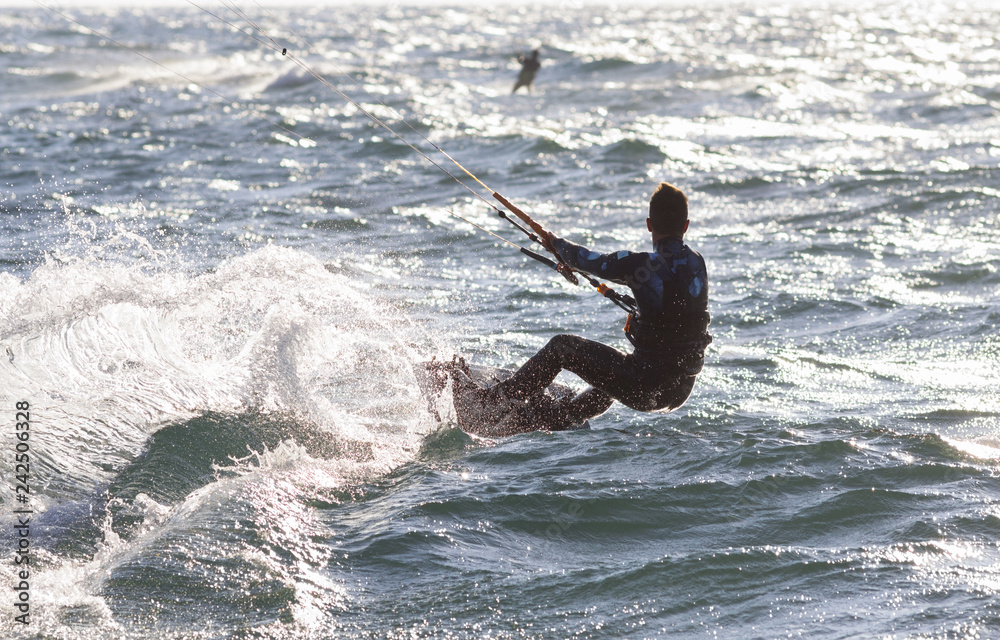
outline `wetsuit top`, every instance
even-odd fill
[[[700,371],[705,348],[712,340],[707,330],[710,320],[708,309],[708,287],[706,265],[701,255],[687,246],[678,238],[662,238],[654,244],[654,251],[647,253],[625,251],[609,254],[600,254],[555,236],[552,243],[562,260],[571,266],[606,280],[626,285],[632,290],[639,309],[637,316],[631,318],[627,332],[635,348],[636,357],[652,361],[674,360],[677,355],[682,368]]]

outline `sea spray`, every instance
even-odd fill
[[[72,618],[109,629],[121,628],[106,618],[107,605],[131,590],[136,576],[158,574],[157,557],[171,565],[170,543],[181,529],[188,536],[211,520],[214,531],[234,530],[233,539],[195,544],[178,563],[200,574],[217,562],[251,564],[238,571],[292,591],[269,602],[292,619],[316,617],[301,609],[331,606],[332,587],[310,597],[305,583],[327,580],[321,576],[299,581],[295,548],[301,545],[303,557],[316,561],[330,550],[314,546],[292,521],[311,518],[301,496],[334,496],[415,459],[424,436],[436,427],[414,382],[412,367],[427,336],[410,341],[411,326],[401,316],[301,250],[267,247],[225,262],[209,273],[195,273],[141,260],[111,260],[97,252],[43,263],[24,282],[7,279],[5,293],[24,313],[5,322],[0,335],[16,356],[0,368],[6,398],[31,397],[37,424],[35,468],[36,589],[48,590],[35,607],[37,628],[54,630]],[[291,556],[271,566],[264,545]],[[257,549],[261,559],[242,558],[238,548]],[[4,504],[13,503],[12,488],[3,486]],[[64,565],[63,554],[83,565],[75,569]],[[9,474],[14,466],[4,459],[0,469]],[[242,581],[224,590],[246,588]],[[6,565],[3,577],[16,577]]]

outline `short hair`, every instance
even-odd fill
[[[649,205],[649,215],[653,232],[674,236],[683,236],[688,218],[688,199],[681,190],[669,183],[664,182],[659,184],[651,197]]]

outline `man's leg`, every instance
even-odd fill
[[[552,407],[552,414],[546,417],[549,424],[566,428],[570,428],[581,424],[587,420],[601,415],[609,409],[615,400],[612,396],[598,389],[591,387],[571,398],[557,403]],[[558,427],[552,430],[560,430]]]
[[[624,377],[632,377],[632,369],[626,355],[617,350],[597,342],[571,335],[562,334],[554,337],[510,378],[492,388],[491,392],[520,400],[524,400],[540,392],[550,385],[561,370],[568,370],[598,389],[603,389],[614,385]],[[597,396],[591,396],[582,400],[591,404],[597,401]]]

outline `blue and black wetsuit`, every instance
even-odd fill
[[[553,245],[563,261],[575,268],[606,280],[626,285],[633,291],[639,312],[630,317],[626,332],[635,349],[628,355],[606,345],[572,335],[557,335],[497,390],[513,398],[526,399],[548,386],[563,368],[573,372],[592,386],[561,408],[574,421],[579,422],[607,411],[615,399],[639,411],[672,410],[680,407],[690,394],[696,376],[702,369],[705,348],[712,340],[706,329],[709,325],[707,272],[703,257],[678,238],[661,238],[650,253],[621,252],[601,254],[559,238],[553,238]]]

